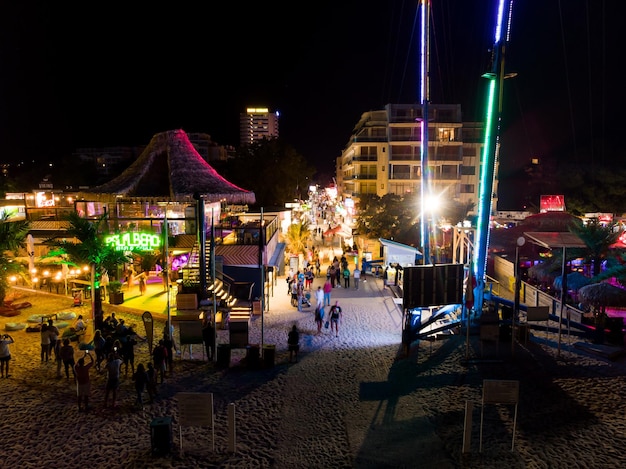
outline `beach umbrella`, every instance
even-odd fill
[[[584,304],[588,304],[600,309],[603,314],[607,306],[620,307],[626,306],[626,290],[605,282],[586,285],[582,287],[578,290],[578,299]]]
[[[579,272],[572,272],[567,275],[567,288],[571,290],[577,291],[582,287],[591,284],[591,279],[585,276]],[[562,286],[562,278],[564,278],[560,275],[553,280],[553,286],[555,289],[560,291]]]

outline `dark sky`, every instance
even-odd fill
[[[281,136],[317,167],[330,172],[362,113],[388,104],[419,102],[416,1],[334,1],[305,2],[177,2],[169,6],[142,8],[133,2],[104,2],[69,5],[65,2],[9,2],[0,16],[0,162],[54,160],[80,146],[146,145],[154,133],[178,128],[208,133],[220,144],[238,144],[238,115],[249,105],[263,105],[281,112]],[[507,70],[519,74],[505,86],[501,162],[503,179],[534,156],[617,162],[616,145],[621,136],[619,114],[624,106],[621,27],[623,2],[599,0],[516,0],[513,11],[511,41],[507,53]],[[432,103],[461,103],[465,120],[482,120],[486,81],[479,76],[488,70],[495,15],[496,0],[432,0],[431,95]]]

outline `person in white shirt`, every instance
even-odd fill
[[[361,271],[357,268],[359,267],[355,267],[355,270],[353,271],[353,275],[355,287],[356,290],[360,289],[359,288],[359,283]]]
[[[316,291],[316,295],[315,293],[317,307],[323,307],[324,301],[324,292],[321,286],[320,285]]]

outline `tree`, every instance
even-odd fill
[[[225,177],[232,182],[255,193],[257,205],[262,207],[279,206],[283,207],[284,203],[305,197],[308,191],[308,186],[315,171],[295,149],[277,137],[276,139],[265,139],[251,146],[240,150],[236,157],[228,161],[223,170]]]
[[[308,222],[303,221],[289,225],[286,234],[287,252],[294,254],[305,254],[307,249],[307,245],[310,238],[310,231]]]
[[[416,217],[418,209],[416,202],[415,197],[403,197],[393,194],[386,194],[381,197],[374,194],[370,194],[362,197],[359,203],[359,207],[358,216],[356,222],[356,227],[359,232],[365,234],[373,238],[379,238],[390,239],[399,241],[403,238],[406,238],[406,235],[416,223]]]
[[[30,229],[30,223],[24,220],[14,221],[9,221],[11,214],[5,211],[0,218],[0,304],[4,304],[3,303],[9,288],[9,283],[8,279],[11,274],[23,272],[23,267],[17,263],[11,261],[7,254],[8,250],[16,253],[20,248],[24,248],[25,244],[25,239]]]
[[[586,224],[571,224],[570,231],[575,234],[584,242],[587,247],[585,255],[586,260],[592,264],[592,272],[594,277],[600,274],[602,263],[607,257],[610,250],[610,246],[614,244],[619,237],[620,233],[615,230],[615,223],[604,225],[597,220],[592,220]]]
[[[93,221],[83,218],[76,212],[71,212],[66,216],[69,226],[65,233],[66,238],[59,240],[53,239],[46,242],[59,250],[53,254],[66,255],[70,261],[78,264],[89,264],[91,268],[90,280],[92,292],[95,292],[95,284],[105,269],[112,272],[117,265],[125,263],[130,260],[127,255],[111,246],[104,243],[104,236],[108,231],[106,214]],[[94,318],[101,312],[101,304],[92,303],[93,310],[92,314]],[[69,241],[72,237],[78,241]]]

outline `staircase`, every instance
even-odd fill
[[[240,300],[236,298],[232,280],[221,272],[216,272],[216,278],[212,280],[210,263],[211,257],[211,243],[207,241],[204,247],[206,270],[203,274],[200,270],[200,246],[196,240],[190,252],[188,261],[181,270],[183,282],[187,283],[201,285],[201,275],[205,275],[207,287],[207,292],[210,298],[214,291],[216,299],[225,301],[229,311],[229,321],[248,321],[252,313],[252,303]]]

